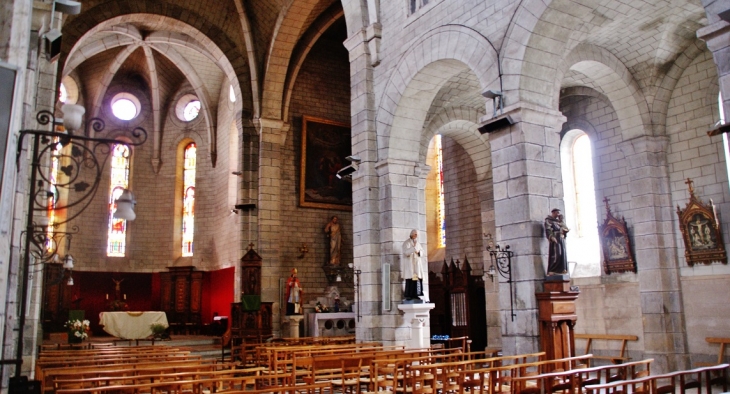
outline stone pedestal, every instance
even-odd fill
[[[540,328],[540,334],[542,350],[546,352],[546,357],[550,360],[575,356],[574,326],[577,320],[576,307],[575,302],[580,292],[570,290],[570,280],[561,276],[558,280],[546,280],[544,284],[545,292],[537,293]]]
[[[299,338],[300,326],[302,320],[303,320],[304,316],[302,315],[289,315],[287,317],[289,321],[289,331],[290,329],[289,336],[291,338]]]
[[[435,308],[435,304],[431,303],[421,303],[419,304],[402,304],[398,305],[398,309],[404,312],[404,321],[410,325],[410,336],[406,343],[406,349],[420,349],[429,347],[431,343],[427,343],[425,332],[430,310]]]

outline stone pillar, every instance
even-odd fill
[[[360,157],[361,161],[358,171],[352,174],[353,217],[353,257],[354,269],[362,271],[358,276],[359,294],[355,294],[355,301],[360,319],[357,324],[356,335],[358,341],[384,341],[384,332],[392,331],[394,315],[392,311],[395,303],[391,302],[384,309],[382,297],[383,286],[390,286],[390,280],[382,283],[383,265],[380,241],[381,236],[380,225],[379,187],[375,164],[378,159],[375,116],[376,112],[373,81],[373,66],[370,55],[366,31],[362,29],[351,36],[343,43],[349,51],[351,92],[351,120],[352,154]],[[389,313],[390,317],[380,316],[384,313]]]
[[[494,194],[495,230],[494,240],[503,247],[509,245],[515,254],[512,260],[512,275],[514,282],[513,305],[516,316],[513,321],[510,315],[510,287],[505,281],[499,284],[499,298],[501,314],[502,346],[505,354],[515,354],[537,352],[540,346],[536,293],[542,292],[542,281],[545,275],[548,243],[544,236],[543,225],[544,219],[554,207],[563,208],[561,178],[559,164],[559,132],[565,117],[557,111],[524,103],[505,108],[504,113],[512,118],[514,124],[490,134],[489,139],[492,155]],[[490,119],[483,119],[483,123],[489,123]],[[495,346],[491,338],[488,345]]]
[[[424,250],[428,250],[427,242],[425,216],[425,177],[428,172],[428,167],[412,161],[390,159],[378,163],[377,168],[382,199],[379,204],[381,208],[381,242],[383,246],[383,262],[391,266],[391,274],[388,283],[383,283],[390,291],[391,308],[388,317],[380,316],[383,328],[383,343],[389,345],[404,345],[410,340],[411,334],[410,322],[405,320],[392,305],[399,304],[403,301],[403,287],[404,281],[400,277],[402,261],[402,243],[409,238],[411,230],[416,229],[419,233],[418,239]],[[427,275],[423,279],[424,288],[428,288],[428,279]],[[431,326],[427,321],[426,325]]]
[[[259,135],[259,152],[258,201],[257,205],[258,215],[258,245],[256,245],[258,252],[263,258],[262,281],[262,301],[275,301],[279,299],[279,274],[281,267],[281,257],[279,253],[282,249],[280,244],[282,236],[285,232],[280,219],[281,205],[281,150],[290,126],[280,120],[259,118],[253,120]],[[273,329],[275,333],[281,329],[280,322],[281,304],[273,312]]]
[[[684,314],[679,285],[680,281],[676,255],[676,245],[673,233],[675,215],[671,201],[666,152],[668,148],[669,140],[666,136],[656,137],[645,136],[621,142],[619,146],[628,164],[629,186],[634,233],[636,259],[638,263],[639,287],[644,328],[644,358],[655,358],[652,369],[660,373],[689,368],[689,363],[684,325]]]
[[[289,338],[299,338],[300,326],[301,322],[305,316],[302,315],[288,315],[289,329]]]

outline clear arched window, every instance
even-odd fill
[[[580,130],[570,130],[565,136],[561,144],[562,167],[565,201],[565,219],[568,226],[571,230],[566,236],[566,248],[568,260],[575,267],[571,275],[579,277],[600,275],[600,249],[598,237],[595,190],[591,141],[587,134]]]
[[[116,208],[116,201],[121,195],[124,189],[128,189],[129,181],[130,153],[130,148],[126,145],[118,144],[113,146],[111,162],[111,175],[108,216],[109,220],[107,251],[107,256],[114,257],[124,257],[126,249],[126,220],[113,217]]]
[[[196,147],[195,143],[189,143],[184,150],[183,173],[183,193],[182,197],[183,201],[182,224],[182,256],[193,256],[194,214],[195,192],[196,158]]]

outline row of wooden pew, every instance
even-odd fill
[[[244,391],[248,392],[345,393],[460,394],[537,394],[558,392],[571,393],[631,393],[662,394],[670,392],[669,387],[696,388],[706,387],[709,393],[713,384],[726,384],[728,366],[724,365],[663,375],[650,376],[651,359],[614,365],[588,368],[592,354],[556,360],[545,360],[544,352],[512,356],[496,356],[493,351],[465,352],[461,349],[433,349],[409,350],[372,343],[298,345],[266,344],[255,348],[256,363],[245,365],[239,362],[221,363],[214,360],[203,360],[184,349],[160,346],[150,347],[113,347],[98,349],[65,351],[61,350],[45,351],[40,354],[36,370],[47,392],[68,393],[113,393],[122,392],[145,393],[164,393],[190,392],[195,393]]]

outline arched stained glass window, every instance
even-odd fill
[[[183,175],[183,193],[182,197],[183,201],[182,224],[182,256],[193,256],[194,222],[195,185],[196,165],[196,147],[195,143],[189,143],[184,150]]]
[[[443,161],[441,135],[436,135],[435,138],[438,172],[438,246],[441,247],[446,247],[446,234],[445,211],[444,182]]]
[[[116,210],[116,201],[121,195],[124,189],[128,189],[130,158],[130,148],[126,145],[118,144],[113,146],[111,162],[111,176],[109,200],[109,211],[108,209],[109,221],[107,251],[107,256],[114,257],[124,257],[126,249],[126,220],[122,219],[114,218],[113,215]]]

